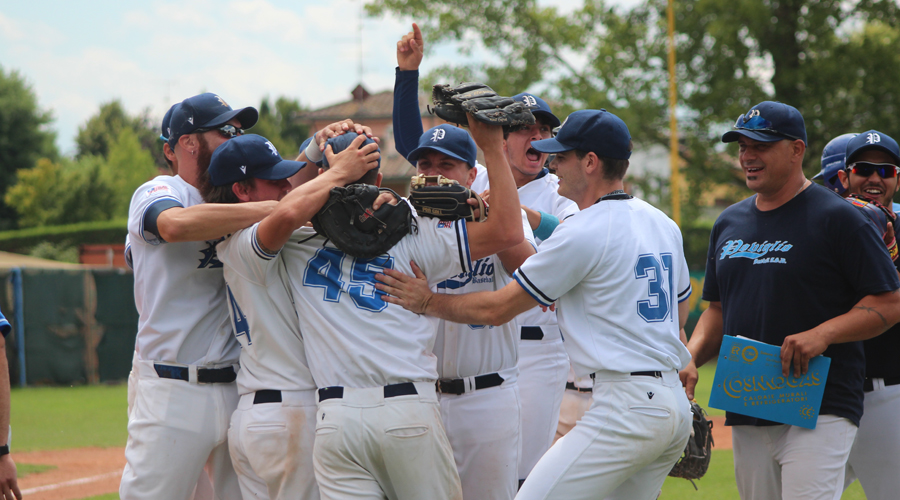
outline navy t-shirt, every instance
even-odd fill
[[[774,345],[781,346],[785,337],[809,330],[828,320],[848,312],[864,296],[899,289],[900,281],[883,242],[871,222],[854,207],[826,188],[813,184],[786,203],[772,211],[760,211],[753,196],[726,209],[716,221],[711,234],[703,296],[704,300],[721,302],[725,335],[740,335]],[[863,385],[865,362],[861,341],[832,345],[822,354],[832,359],[819,414],[829,414],[847,418],[858,425],[863,409]],[[729,412],[726,418],[726,425],[776,425],[772,422]]]

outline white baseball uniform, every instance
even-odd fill
[[[514,320],[497,327],[486,325],[468,325],[439,320],[434,348],[441,385],[440,404],[443,421],[455,458],[461,481],[464,499],[513,499],[518,487],[518,459],[520,451],[520,399],[517,381],[518,367],[519,330]],[[472,271],[446,280],[437,285],[437,293],[456,294],[499,290],[512,281],[511,270],[506,270],[496,254],[473,262]],[[526,240],[535,245],[531,229],[523,211],[522,220]]]
[[[240,363],[241,367],[237,380],[240,402],[232,417],[228,437],[232,460],[239,478],[244,498],[294,499],[317,500],[319,495],[314,472],[312,451],[315,435],[316,387],[308,368],[303,340],[287,284],[284,264],[280,255],[274,256],[262,251],[257,242],[256,233],[259,223],[238,231],[218,245],[218,256],[223,263],[229,304],[235,335],[241,345]]]
[[[540,458],[552,445],[558,425],[559,414],[569,370],[569,362],[554,312],[536,307],[517,316],[516,321],[520,328],[521,340],[519,351],[519,383],[521,399],[522,433],[522,450],[518,467],[520,480],[524,480]],[[518,189],[520,203],[532,209],[553,215],[562,220],[579,211],[577,205],[572,201],[557,194],[559,178],[545,170],[536,178]],[[481,166],[472,187],[477,193],[489,188],[485,169]],[[540,249],[542,240],[535,238]]]
[[[371,259],[355,258],[344,254],[311,228],[299,228],[280,252],[286,267],[304,339],[310,370],[320,389],[314,455],[315,471],[322,499],[462,499],[458,473],[442,422],[435,387],[437,377],[436,358],[432,351],[435,338],[434,325],[430,319],[384,302],[375,287],[375,274],[390,267],[412,276],[411,259],[435,282],[472,270],[465,222],[444,222],[429,218],[417,218],[416,228],[387,253]]]
[[[608,197],[567,219],[514,274],[516,281],[543,306],[556,302],[560,326],[576,376],[594,375],[593,404],[585,416],[540,459],[520,490],[517,499],[569,498],[652,499],[657,495],[669,470],[682,452],[691,430],[691,412],[677,373],[691,358],[679,336],[678,303],[688,298],[691,290],[680,230],[666,215],[648,204],[623,194]]]
[[[163,210],[174,207],[188,207],[202,203],[200,192],[179,177],[160,176],[138,188],[131,201],[128,226],[135,281],[135,302],[140,316],[137,335],[133,405],[129,416],[126,464],[120,487],[122,499],[190,499],[205,466],[217,498],[240,498],[239,486],[230,460],[226,438],[228,421],[238,401],[234,381],[239,348],[229,324],[221,262],[216,257],[216,241],[165,243],[156,231],[156,218]]]

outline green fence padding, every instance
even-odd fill
[[[99,361],[99,380],[102,382],[126,379],[131,369],[139,315],[136,310],[133,292],[134,281],[132,273],[112,271],[93,271],[98,300],[97,299],[96,321],[104,327],[102,339],[96,348]]]
[[[83,333],[84,318],[86,313],[84,291],[85,271],[31,270],[25,269],[23,273],[26,375],[28,385],[83,383],[87,381],[85,370],[85,344]]]

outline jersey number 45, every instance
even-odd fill
[[[303,277],[303,285],[324,289],[324,301],[329,302],[339,302],[343,293],[349,294],[356,307],[371,312],[380,312],[387,307],[387,303],[383,301],[381,297],[384,293],[375,288],[375,274],[394,268],[394,259],[388,255],[384,255],[369,259],[359,258],[354,258],[348,264],[348,269],[344,271],[344,262],[347,255],[338,249],[326,247],[318,250],[314,257],[308,261]],[[345,276],[349,276],[349,281],[345,281]]]

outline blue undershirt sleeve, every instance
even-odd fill
[[[401,71],[398,67],[396,70],[393,105],[393,131],[396,150],[405,158],[417,147],[419,139],[424,132],[419,108],[418,95],[418,71]]]
[[[146,208],[144,215],[143,226],[145,231],[149,232],[164,242],[165,240],[160,236],[157,224],[157,218],[162,212],[170,208],[179,207],[184,207],[181,203],[175,200],[168,198],[163,198]]]

